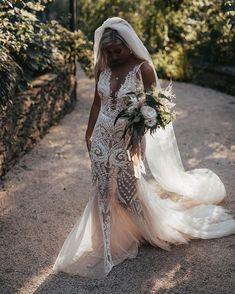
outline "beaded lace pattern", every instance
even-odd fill
[[[96,188],[98,200],[99,213],[103,234],[104,241],[105,267],[107,272],[113,267],[110,246],[110,233],[111,215],[110,210],[112,201],[116,201],[132,213],[142,215],[142,209],[141,204],[137,196],[137,179],[134,175],[133,163],[129,157],[126,148],[126,143],[122,138],[123,133],[126,123],[126,119],[119,119],[114,127],[114,121],[117,115],[125,106],[122,98],[127,92],[134,91],[143,85],[141,77],[140,68],[142,64],[135,65],[131,71],[129,71],[119,89],[114,95],[111,95],[111,69],[108,67],[100,74],[97,89],[101,99],[101,108],[94,130],[90,154],[91,158],[92,176],[92,181]]]

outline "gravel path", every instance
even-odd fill
[[[134,259],[125,261],[113,269],[106,279],[100,280],[91,280],[77,276],[70,276],[64,273],[52,274],[52,265],[66,237],[83,210],[88,200],[90,189],[90,165],[84,139],[89,110],[93,99],[94,81],[88,79],[79,71],[78,91],[79,97],[75,110],[61,120],[60,124],[51,128],[48,133],[34,149],[23,157],[5,177],[0,194],[1,205],[0,216],[0,293],[20,293],[78,294],[93,293],[208,293],[234,293],[235,283],[235,236],[211,240],[195,240],[187,245],[176,246],[170,253],[147,245],[140,247],[138,256]],[[173,87],[177,97],[177,107],[178,119],[175,124],[175,131],[183,162],[186,169],[207,167],[216,172],[225,184],[228,196],[222,205],[235,213],[235,97],[224,94],[214,90],[186,83],[174,82]],[[162,85],[167,85],[163,80]]]

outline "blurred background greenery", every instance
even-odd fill
[[[178,80],[190,80],[191,78],[193,65],[199,63],[203,65],[234,65],[235,61],[235,32],[231,27],[229,16],[235,15],[231,11],[234,5],[234,1],[208,0],[112,0],[93,1],[85,0],[77,0],[77,26],[92,42],[95,29],[102,24],[105,19],[112,16],[119,16],[130,22],[152,55],[155,64],[159,74],[163,78],[172,78]],[[48,16],[58,19],[68,11],[68,1],[64,0],[56,0],[53,4],[49,5],[46,10]]]

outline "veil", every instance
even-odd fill
[[[152,135],[148,132],[145,136],[146,145],[145,156],[149,169],[153,177],[162,188],[170,192],[175,193],[180,196],[179,200],[183,203],[208,204],[216,204],[222,201],[226,195],[226,191],[224,185],[220,179],[215,173],[208,169],[203,168],[186,171],[183,166],[175,135],[172,122],[167,125],[165,129],[159,129]],[[118,32],[124,39],[136,56],[149,62],[154,71],[156,80],[156,87],[160,89],[160,83],[153,63],[150,54],[129,23],[120,17],[110,17],[95,31],[94,44],[94,64],[96,65],[99,54],[99,50],[100,40],[105,29],[107,28],[111,28],[118,31]]]

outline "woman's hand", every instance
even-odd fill
[[[90,153],[92,139],[90,135],[86,134],[85,137],[86,142],[88,151]]]

